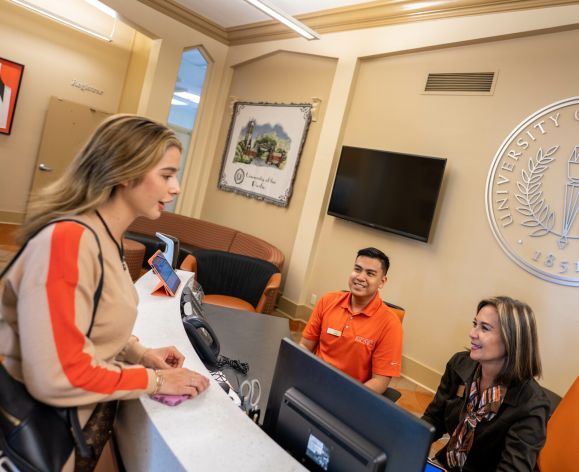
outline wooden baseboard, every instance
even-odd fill
[[[302,321],[307,322],[309,319],[312,309],[306,305],[299,305],[288,299],[281,296],[278,300],[277,310],[287,315],[291,319],[298,319]]]
[[[416,384],[434,393],[439,385],[442,376],[443,375],[428,366],[405,355],[402,355],[402,376]]]
[[[0,223],[17,224],[22,224],[24,221],[25,217],[25,213],[16,212],[0,211]]]

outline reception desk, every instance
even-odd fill
[[[306,470],[271,439],[237,407],[213,379],[209,388],[199,396],[174,407],[169,407],[144,396],[137,400],[122,402],[115,428],[115,434],[122,458],[127,471],[167,471],[176,472],[185,470],[240,471],[272,470],[281,471]],[[139,310],[134,332],[144,345],[152,347],[174,345],[187,357],[184,366],[210,377],[208,372],[189,342],[181,321],[179,306],[180,295],[183,283],[175,297],[149,295],[158,281],[150,271],[139,279],[135,285],[140,297]],[[185,282],[192,274],[188,272],[178,271],[180,279]],[[265,394],[270,389],[268,384],[263,393],[262,404],[268,400]],[[227,354],[228,346],[222,339],[222,352]],[[270,359],[271,370],[276,359]]]

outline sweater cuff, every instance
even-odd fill
[[[121,352],[118,357],[123,361],[133,364],[139,364],[147,348],[141,344],[136,336],[131,336],[125,347]]]

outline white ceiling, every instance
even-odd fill
[[[254,23],[262,21],[271,20],[271,18],[243,0],[175,0],[182,6],[215,23],[224,28],[232,27]],[[286,13],[293,16],[323,10],[364,3],[372,3],[367,0],[268,0],[270,4],[274,5]]]

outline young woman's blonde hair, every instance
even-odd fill
[[[58,180],[45,188],[31,198],[25,222],[19,231],[18,239],[22,242],[32,235],[39,228],[54,219],[77,215],[93,210],[111,198],[118,184],[129,181],[134,185],[139,183],[146,173],[158,163],[169,148],[176,147],[182,151],[182,146],[174,132],[164,125],[144,117],[132,115],[114,115],[105,120],[96,130],[85,146]]]
[[[489,305],[494,307],[498,312],[501,335],[506,351],[506,360],[496,379],[496,383],[508,386],[521,383],[526,380],[541,376],[542,370],[538,345],[537,328],[534,314],[530,306],[523,302],[504,296],[498,296],[483,300],[478,304],[477,313],[485,306]]]

